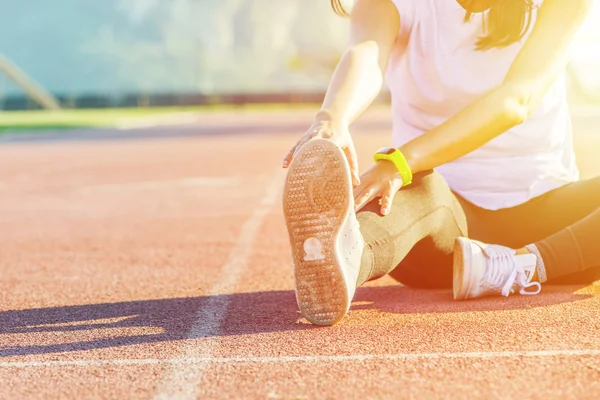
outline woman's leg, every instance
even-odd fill
[[[467,224],[464,212],[456,197],[451,191],[443,178],[435,171],[415,175],[412,186],[401,189],[396,195],[389,215],[382,217],[379,213],[380,206],[377,201],[373,201],[357,214],[365,244],[359,276],[358,285],[383,276],[389,273],[397,280],[409,286],[425,288],[450,287],[452,280],[452,253],[456,237],[467,235]]]
[[[496,211],[488,211],[466,206],[471,238],[490,243],[494,243],[517,249],[526,247],[541,258],[537,269],[539,281],[559,284],[572,283],[587,283],[600,279],[600,247],[594,237],[600,233],[600,176],[570,184],[550,192],[523,205],[509,209]]]
[[[336,144],[324,139],[315,139],[302,146],[290,166],[284,190],[283,209],[292,251],[297,300],[301,313],[314,324],[328,325],[336,323],[346,314],[358,285],[389,273],[410,253],[420,252],[423,256],[432,254],[444,259],[445,263],[428,266],[426,258],[415,257],[418,263],[409,268],[402,268],[401,281],[407,284],[429,281],[435,279],[429,268],[446,268],[451,279],[452,264],[449,258],[456,237],[467,235],[466,219],[461,206],[440,175],[433,172],[415,175],[413,184],[397,192],[390,214],[384,217],[378,214],[378,206],[371,204],[356,216],[354,212],[353,190],[349,167],[343,152]]]
[[[528,247],[533,253],[539,255],[540,261],[538,265],[538,278],[542,283],[545,279],[554,284],[590,283],[600,279],[600,249],[598,237],[600,233],[600,208],[587,217],[545,239],[539,241]],[[539,271],[545,271],[545,276],[540,275]]]
[[[552,283],[589,283],[600,278],[600,250],[594,239],[600,229],[600,177],[568,185],[548,193],[518,207],[495,211],[488,211],[473,207],[466,207],[471,230],[471,239],[461,238],[457,240],[454,265],[454,298],[459,299],[473,298],[501,293],[507,297],[512,290],[517,290],[522,294],[537,294],[541,288],[540,284],[548,280]],[[495,243],[489,245],[482,242]]]
[[[377,216],[378,205],[373,203],[358,216],[367,244],[360,274],[372,280],[388,273],[397,280],[407,285],[422,288],[451,288],[453,283],[453,258],[454,242],[457,236],[466,236],[479,241],[506,246],[517,250],[517,254],[532,252],[538,256],[537,279],[542,282],[548,281],[552,284],[588,283],[600,279],[600,246],[596,246],[594,238],[600,231],[600,177],[569,184],[516,207],[492,211],[482,209],[452,194],[441,176],[435,172],[422,177],[411,194],[407,187],[398,193],[389,219]],[[436,211],[424,219],[423,209]],[[369,264],[372,272],[367,273]],[[411,217],[402,219],[403,215]]]

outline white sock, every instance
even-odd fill
[[[536,268],[537,275],[539,283],[543,283],[547,281],[547,276],[544,262],[539,251],[535,245],[531,244],[524,247],[537,257]]]

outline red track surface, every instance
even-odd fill
[[[184,398],[320,399],[325,398],[515,398],[598,399],[600,391],[600,287],[545,287],[540,296],[500,298],[454,303],[450,291],[419,291],[399,286],[387,277],[359,290],[350,314],[337,326],[326,328],[313,327],[299,317],[294,297],[290,255],[280,207],[281,159],[310,116],[309,112],[206,116],[201,125],[218,127],[226,134],[135,140],[6,143],[0,147],[0,399],[35,398]],[[377,112],[368,117],[355,135],[364,169],[372,151],[389,140],[385,113]],[[580,162],[587,176],[600,172],[595,156],[600,143],[583,124],[579,136]],[[246,126],[257,132],[264,126],[271,134],[243,133]],[[193,134],[201,126],[172,129]]]

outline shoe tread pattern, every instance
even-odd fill
[[[342,152],[337,146],[324,140],[310,141],[300,150],[289,169],[283,200],[285,217],[291,243],[298,304],[302,314],[311,322],[320,325],[330,325],[339,321],[347,312],[349,301],[345,282],[335,254],[335,239],[348,213],[350,205],[347,169],[342,163],[346,162]],[[305,261],[304,243],[311,238],[316,238],[320,243],[323,257],[319,260]]]

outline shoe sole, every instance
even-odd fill
[[[350,211],[352,194],[352,187],[349,168],[342,150],[330,140],[316,139],[305,144],[295,157],[289,168],[284,191],[283,208],[292,250],[297,300],[300,311],[311,322],[318,325],[332,325],[341,320],[349,309],[350,300],[338,249],[338,235]]]
[[[471,274],[472,269],[470,243],[469,239],[460,237],[455,240],[455,243],[453,257],[453,295],[455,300],[467,300],[471,287]]]

